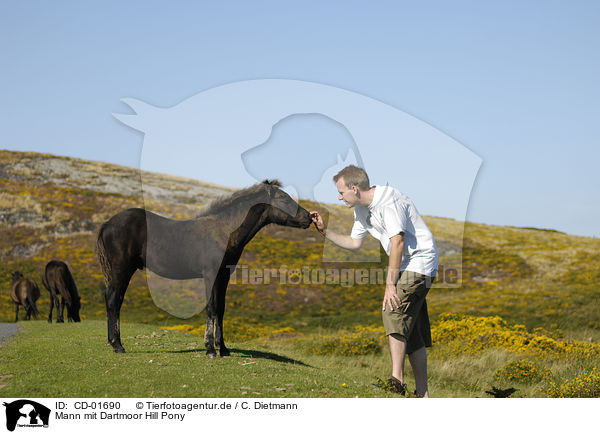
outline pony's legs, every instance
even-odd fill
[[[213,283],[216,280],[212,277],[216,273],[204,273],[204,279],[207,304],[206,308],[207,318],[207,323],[205,331],[204,341],[206,349],[206,355],[210,358],[216,357],[215,342],[216,323],[217,317],[215,293]]]
[[[219,353],[221,357],[230,355],[230,351],[226,348],[223,337],[223,319],[225,307],[225,296],[229,275],[222,270],[217,275],[214,285],[209,285],[209,281],[205,276],[207,307],[206,305],[207,319],[207,323],[204,342],[207,350],[207,356],[211,358],[216,357],[215,345],[219,346]]]
[[[18,322],[18,318],[19,304],[17,303],[14,304],[16,305],[15,312],[15,322]]]
[[[56,298],[57,310],[57,323],[63,323],[64,321],[64,313],[65,301],[63,297],[61,297],[60,305],[60,309],[59,307],[58,294]]]
[[[55,288],[48,285],[47,287],[49,291],[50,297],[50,310],[48,320],[49,323],[53,322],[52,321],[52,314],[54,306],[56,306],[56,308],[57,322],[61,322],[62,319],[60,315],[59,305],[59,301],[57,293]]]
[[[124,353],[125,351],[121,343],[120,336],[120,287],[115,285],[108,285],[106,292],[106,303],[108,327],[108,341],[116,353]]]
[[[214,344],[215,342],[215,337],[214,333],[216,328],[215,325],[216,315],[212,314],[212,316],[207,310],[207,322],[205,332],[204,341],[206,349],[206,355],[210,358],[216,358],[216,352]]]
[[[106,290],[106,302],[108,325],[108,341],[116,353],[124,353],[125,351],[121,343],[120,332],[120,311],[124,298],[125,293],[129,283],[129,281],[135,270],[127,273],[122,273],[116,279],[113,275],[113,278]]]
[[[224,342],[223,333],[223,314],[219,314],[216,323],[215,339],[218,343],[219,349],[219,353],[221,357],[226,357],[230,356],[230,352],[228,348],[227,349]]]
[[[226,279],[221,279],[220,285],[217,288],[217,305],[216,309],[217,317],[215,334],[215,340],[218,344],[219,348],[219,353],[221,357],[225,357],[230,356],[230,351],[226,347],[224,342],[223,331],[223,320],[225,308],[225,299],[227,287],[228,280],[227,280],[229,276],[226,276]]]
[[[54,306],[54,302],[52,293],[50,291],[50,309],[48,319],[48,323],[52,323],[52,315]],[[58,308],[57,311],[58,313]]]
[[[72,318],[70,309],[71,309],[70,305],[66,305],[67,309],[67,320],[69,323],[73,322],[73,318]],[[64,303],[64,300],[63,301]]]
[[[57,323],[59,322],[63,322],[62,319],[62,318],[60,315],[60,307],[59,309],[60,303],[58,294],[55,290],[52,294],[54,304],[56,308]]]

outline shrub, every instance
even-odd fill
[[[381,327],[371,326],[358,326],[350,330],[344,331],[331,335],[321,335],[314,339],[308,347],[308,351],[314,354],[323,355],[335,354],[348,356],[355,355],[377,354],[381,351],[383,334]]]
[[[445,343],[452,347],[457,354],[464,353],[478,353],[490,348],[502,348],[515,353],[527,353],[542,356],[551,356],[562,355],[588,359],[600,357],[600,345],[576,341],[572,342],[560,341],[545,335],[540,335],[528,332],[523,325],[510,325],[499,316],[485,317],[477,317],[459,314],[442,314],[439,321],[432,328],[432,338],[434,343]]]
[[[501,368],[497,369],[495,373],[495,378],[497,381],[508,382],[518,382],[524,384],[529,384],[536,383],[545,379],[550,379],[551,375],[550,371],[546,369],[540,368],[532,362],[527,360],[521,360],[517,361],[511,361]]]
[[[553,382],[547,390],[547,396],[553,398],[559,397],[562,398],[596,398],[600,397],[600,372],[595,368],[592,370],[587,372],[582,375],[571,380],[567,381],[560,385]]]

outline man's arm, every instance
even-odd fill
[[[382,307],[384,311],[389,303],[391,311],[392,310],[399,308],[400,300],[396,293],[396,286],[400,273],[400,269],[402,261],[402,254],[404,247],[404,239],[402,231],[401,233],[390,238],[391,245],[391,249],[389,257],[389,261],[388,270],[386,278],[386,288]]]
[[[320,233],[337,245],[343,248],[350,250],[358,250],[362,245],[362,239],[356,239],[346,235],[339,234],[333,231],[326,228],[324,224],[323,219],[317,211],[312,211],[311,214],[315,226]]]

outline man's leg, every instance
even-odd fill
[[[392,360],[392,376],[404,383],[403,375],[404,373],[404,361],[406,353],[406,340],[403,336],[399,334],[393,333],[388,336],[389,343],[391,356]]]
[[[392,376],[404,384],[404,359],[408,349],[412,352],[409,357],[417,388],[417,394],[428,397],[427,374],[427,357],[425,347],[431,346],[430,329],[425,298],[429,288],[427,284],[427,277],[410,271],[401,274],[396,288],[398,295],[401,299],[400,310],[382,311],[384,327],[389,334],[388,338],[392,360]],[[409,336],[408,341],[405,336]]]
[[[409,354],[409,360],[414,374],[416,386],[416,392],[418,396],[428,397],[427,372],[427,358],[426,349],[427,348],[423,347]]]

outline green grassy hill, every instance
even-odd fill
[[[486,396],[484,391],[492,385],[516,386],[518,396],[599,396],[598,359],[600,332],[600,240],[563,234],[555,231],[483,225],[436,217],[424,217],[438,243],[443,269],[462,272],[462,284],[448,286],[438,282],[427,296],[435,339],[430,356],[431,391],[433,396]],[[113,165],[41,154],[0,151],[0,321],[14,321],[14,307],[9,294],[11,271],[18,269],[39,283],[43,294],[37,304],[43,318],[27,326],[25,335],[11,342],[1,353],[17,351],[11,347],[53,329],[69,334],[68,325],[48,325],[43,321],[49,309],[48,296],[39,279],[47,262],[55,257],[69,263],[82,297],[81,319],[95,329],[81,328],[87,333],[97,333],[106,317],[104,307],[104,282],[94,250],[97,227],[109,217],[128,207],[145,206],[173,218],[188,218],[198,213],[200,207],[220,194],[230,194],[231,190],[193,180],[164,175],[144,173],[145,192],[142,199],[139,171]],[[238,267],[238,279],[229,286],[225,319],[225,340],[246,350],[255,348],[334,369],[339,365],[359,366],[375,378],[387,376],[387,355],[380,315],[383,287],[373,282],[359,283],[347,270],[356,269],[375,275],[388,264],[376,241],[371,240],[360,258],[326,245],[314,228],[303,230],[270,226],[262,230],[247,247]],[[130,284],[122,310],[123,336],[128,338],[126,324],[145,324],[160,334],[167,328],[194,336],[181,339],[201,343],[205,318],[203,312],[184,321],[155,306],[142,273],[138,271]],[[336,228],[351,228],[352,212],[344,207],[302,202],[303,207],[320,210]],[[283,284],[273,278],[270,283],[243,281],[243,270],[284,270],[288,280]],[[338,274],[339,279],[305,282],[302,276],[316,269]],[[162,303],[187,303],[185,291],[179,299],[172,297]],[[329,388],[329,396],[348,396],[340,391]],[[98,352],[109,351],[98,339]],[[0,394],[19,392],[6,386]],[[225,389],[225,396],[238,396],[231,390]],[[69,335],[65,343],[78,338]]]

